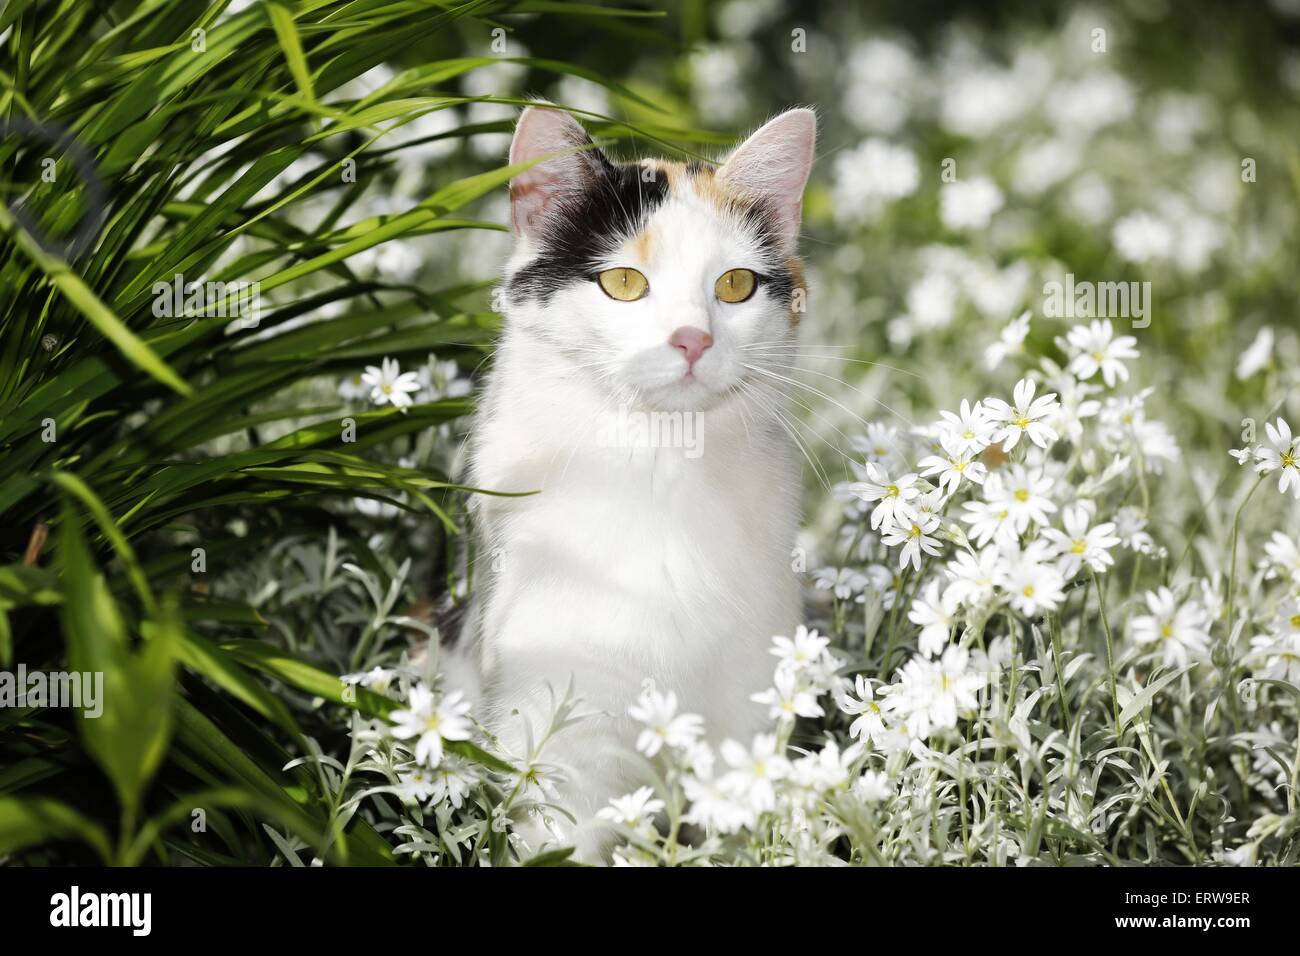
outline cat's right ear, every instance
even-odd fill
[[[516,127],[509,155],[510,164],[522,163],[553,153],[571,150],[563,155],[546,160],[515,176],[510,183],[512,222],[516,234],[534,239],[541,234],[548,218],[561,213],[566,205],[589,188],[594,178],[600,174],[600,155],[591,147],[592,141],[581,125],[566,112],[548,107],[528,107],[522,113]]]

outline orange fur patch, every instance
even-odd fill
[[[645,160],[640,165],[653,171],[654,175],[664,177],[670,191],[680,192],[689,190],[702,199],[714,205],[724,214],[731,214],[746,207],[750,201],[746,196],[730,188],[728,183],[716,175],[717,167],[700,163],[689,164],[663,160]],[[806,311],[807,287],[803,261],[797,256],[789,256],[783,264],[793,280],[794,293],[791,300],[790,321],[792,326],[798,326],[802,313]],[[653,252],[656,240],[653,229],[648,228],[632,239],[631,251],[643,261],[648,261]]]

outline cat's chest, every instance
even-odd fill
[[[764,474],[769,467],[750,462],[687,457],[678,449],[622,449],[586,448],[566,459],[562,465],[520,459],[505,469],[507,481],[528,482],[539,492],[527,498],[497,499],[485,504],[493,542],[506,560],[526,552],[558,562],[550,570],[572,561],[600,569],[600,576],[620,588],[664,586],[684,578],[715,579],[733,570],[741,575],[750,558],[776,545],[780,488]],[[527,571],[549,578],[548,566],[537,565]]]
[[[610,448],[587,444],[566,448],[554,434],[555,448],[537,435],[499,428],[487,434],[478,462],[478,479],[495,487],[536,489],[538,494],[521,498],[482,498],[479,503],[484,553],[479,560],[492,576],[485,625],[504,641],[526,643],[562,633],[601,642],[625,640],[661,653],[677,645],[688,655],[709,651],[701,635],[721,636],[742,631],[770,638],[772,622],[789,616],[789,554],[797,518],[790,463],[783,450],[715,435],[698,457],[679,449]]]

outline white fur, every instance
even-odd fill
[[[606,265],[639,268],[649,280],[650,293],[638,302],[615,302],[590,281],[559,291],[544,308],[534,301],[507,303],[505,329],[473,435],[472,483],[480,488],[539,493],[529,497],[476,496],[476,602],[472,624],[483,684],[482,716],[514,758],[526,758],[529,738],[545,732],[554,702],[571,683],[585,710],[599,713],[557,734],[541,755],[567,778],[556,801],[578,817],[576,828],[556,814],[560,840],[577,843],[580,859],[597,860],[610,836],[593,817],[608,800],[643,783],[639,762],[629,757],[636,731],[627,713],[647,678],[678,695],[682,710],[703,714],[712,739],[748,739],[762,724],[763,712],[749,697],[769,684],[774,663],[767,651],[773,634],[790,634],[801,618],[799,584],[790,564],[799,518],[800,478],[795,448],[771,408],[785,409],[778,381],[744,368],[744,363],[780,370],[791,358],[741,348],[764,343],[792,347],[795,336],[787,306],[760,291],[745,303],[725,304],[714,298],[714,280],[729,269],[770,267],[757,243],[701,196],[675,191],[651,218],[654,240],[648,257],[639,260],[630,241]],[[621,408],[642,411],[701,410],[703,444],[697,457],[682,448],[612,447],[599,439],[602,424]],[[666,341],[674,328],[697,325],[715,340],[685,382],[686,358]],[[526,231],[506,271],[511,274],[535,254]],[[545,833],[526,821],[523,831],[535,850]],[[764,391],[760,401],[734,387],[742,380]]]

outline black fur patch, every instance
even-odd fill
[[[795,286],[795,279],[784,253],[784,242],[776,214],[761,203],[741,209],[742,219],[756,237],[760,247],[769,254],[772,261],[780,264],[761,273],[760,283],[770,297],[787,305],[791,303]]]
[[[607,255],[624,239],[640,230],[649,216],[664,200],[668,192],[667,177],[661,174],[645,180],[640,165],[615,165],[598,152],[588,154],[592,160],[592,174],[588,187],[582,194],[571,199],[553,216],[540,240],[540,254],[511,277],[509,289],[512,298],[525,299],[535,297],[545,304],[557,290],[576,281],[589,281],[603,257]]]

